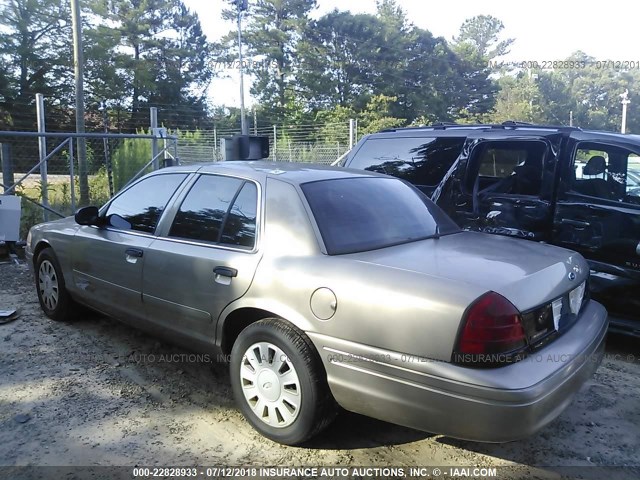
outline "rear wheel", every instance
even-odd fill
[[[250,325],[241,332],[233,347],[231,358],[231,381],[236,401],[247,420],[263,435],[277,442],[290,445],[300,444],[324,430],[335,417],[336,407],[328,387],[324,370],[320,359],[311,342],[305,334],[287,322],[277,319],[265,319]]]
[[[66,321],[71,320],[76,312],[76,304],[66,290],[65,283],[59,263],[52,249],[49,247],[41,251],[38,256],[35,267],[35,278],[38,297],[41,307],[47,316],[52,319],[58,321]]]

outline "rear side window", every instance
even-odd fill
[[[227,216],[221,238],[221,243],[240,247],[253,248],[255,243],[257,208],[257,189],[255,184],[251,182],[246,182],[237,196]]]
[[[129,222],[132,230],[148,233],[154,232],[160,217],[171,197],[187,175],[175,173],[155,175],[144,179],[134,185],[115,198],[108,207],[105,215],[118,214]]]
[[[479,182],[479,193],[486,192],[520,195],[538,195],[542,189],[543,165],[547,147],[543,141],[489,141],[480,146],[476,163],[478,170],[478,176],[469,174],[467,180],[467,188],[471,191],[474,187],[474,182]]]
[[[318,181],[300,185],[309,204],[317,223],[328,253],[332,255],[366,251],[419,240],[431,237],[437,234],[446,234],[458,231],[458,227],[436,206],[423,194],[406,183],[396,179],[359,177]]]
[[[459,155],[464,143],[464,138],[448,138],[369,138],[356,153],[348,167],[388,174],[405,180],[418,187],[429,186],[437,186]]]
[[[244,248],[252,249],[255,243],[255,232],[257,205],[257,188],[252,182],[230,177],[210,175],[203,175],[196,182],[190,190],[182,203],[170,229],[169,236],[218,244],[221,243]]]

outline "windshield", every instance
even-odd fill
[[[403,181],[389,178],[358,177],[318,181],[302,184],[301,187],[314,215],[328,254],[332,255],[361,252],[424,239],[460,231],[457,226],[440,208],[436,206],[423,194]]]

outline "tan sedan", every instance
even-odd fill
[[[460,230],[447,216],[418,190],[398,179],[369,172],[294,164],[251,162],[224,162],[205,166],[167,168],[147,175],[120,193],[102,208],[86,207],[70,218],[34,226],[28,238],[27,255],[34,269],[38,296],[45,314],[58,321],[73,318],[79,303],[194,349],[230,355],[231,382],[238,405],[249,422],[264,435],[283,444],[300,444],[320,432],[334,417],[337,406],[386,421],[465,439],[503,442],[531,435],[559,416],[602,359],[607,320],[605,308],[587,298],[588,266],[578,253],[556,247]]]

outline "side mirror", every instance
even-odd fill
[[[76,212],[75,217],[75,221],[80,225],[99,225],[99,212],[97,207],[93,206],[89,206],[81,208]]]

